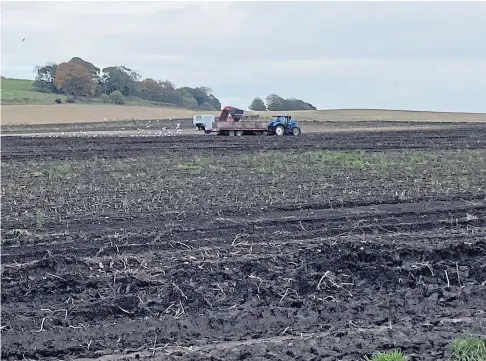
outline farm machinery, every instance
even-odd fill
[[[268,131],[266,132],[270,135],[275,135],[279,136],[284,135],[292,135],[297,136],[301,134],[301,130],[297,121],[293,120],[290,115],[278,114],[279,115],[274,115],[267,125]]]
[[[301,130],[297,121],[293,120],[290,115],[282,114],[278,114],[273,116],[270,121],[266,121],[252,120],[260,118],[257,116],[245,115],[244,110],[229,106],[223,108],[220,117],[212,115],[193,115],[193,123],[197,128],[207,134],[215,133],[218,135],[235,136],[250,135],[277,135],[275,136],[292,135],[297,136],[301,134]]]

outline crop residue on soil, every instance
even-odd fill
[[[462,331],[485,335],[486,283],[486,200],[484,184],[486,177],[486,125],[471,125],[463,128],[425,131],[378,132],[361,134],[317,134],[285,138],[262,137],[72,138],[42,138],[10,137],[2,139],[2,360],[95,358],[108,355],[167,360],[239,360],[278,359],[358,360],[378,349],[399,348],[416,360],[447,360],[449,340]]]

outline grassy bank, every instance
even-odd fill
[[[1,78],[1,99],[2,105],[44,105],[59,104],[55,101],[59,99],[62,103],[66,103],[68,97],[61,94],[55,94],[38,89],[33,86],[33,80],[24,79]],[[135,97],[126,97],[124,105],[129,106],[159,107],[170,108],[176,108],[176,105],[150,101]],[[81,104],[104,104],[103,100],[99,97],[92,98],[86,97],[77,97],[74,102]]]

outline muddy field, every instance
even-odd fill
[[[2,359],[78,359],[239,360],[359,360],[377,350],[400,348],[414,360],[449,360],[449,340],[463,332],[486,335],[486,125],[473,124],[458,129],[361,133],[304,134],[300,137],[147,137],[48,138],[2,137]]]
[[[37,124],[1,125],[1,136],[27,136],[67,137],[126,136],[162,136],[177,133],[175,128],[179,127],[183,135],[202,133],[197,131],[192,118],[180,118],[171,120],[167,119],[96,122],[64,123],[52,124]],[[367,120],[320,120],[312,121],[308,120],[298,121],[303,133],[353,132],[374,132],[379,129],[393,131],[405,130],[460,129],[464,128],[465,123],[458,120],[445,122],[429,121]],[[486,123],[486,117],[483,122],[469,123],[471,127]]]

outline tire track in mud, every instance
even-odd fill
[[[456,332],[456,324],[444,324],[441,320],[451,316],[451,310],[466,301],[472,320],[468,327],[481,327],[482,315],[474,313],[484,305],[485,288],[477,287],[485,273],[475,274],[484,255],[484,241],[479,239],[483,252],[467,258],[456,258],[469,247],[462,250],[456,245],[438,252],[417,241],[418,248],[403,247],[402,256],[397,259],[395,250],[386,242],[367,245],[350,239],[337,246],[316,240],[312,245],[288,244],[290,253],[275,246],[253,251],[267,258],[267,262],[223,253],[219,265],[201,260],[197,249],[185,250],[185,256],[170,253],[149,259],[146,267],[124,275],[121,262],[117,261],[114,270],[108,269],[108,258],[104,258],[105,268],[96,268],[98,259],[87,264],[76,256],[69,259],[57,256],[43,260],[39,268],[23,269],[25,281],[10,284],[9,280],[17,271],[3,272],[5,283],[2,296],[16,301],[15,312],[5,301],[4,324],[8,326],[4,339],[9,348],[2,351],[6,357],[19,354],[12,347],[11,339],[22,336],[24,329],[32,329],[32,345],[22,351],[27,355],[39,354],[45,357],[94,356],[98,352],[125,352],[148,349],[156,336],[161,345],[178,342],[186,346],[210,345],[223,339],[244,345],[244,340],[270,338],[286,332],[293,334],[320,332],[325,329],[334,337],[353,337],[355,327],[387,327],[391,321],[394,328],[410,329],[411,317],[406,315],[427,315],[413,321],[443,336]],[[38,306],[12,324],[13,319],[24,303]],[[456,261],[461,262],[460,271],[462,282],[453,278]],[[68,342],[51,344],[61,330]],[[50,318],[45,323],[45,331],[35,333],[45,316]],[[447,287],[442,271],[449,271],[451,286]],[[183,312],[184,317],[178,317],[173,308]],[[91,340],[91,350],[86,349],[87,340]],[[40,295],[31,293],[41,287]],[[123,329],[131,329],[129,335]]]
[[[186,257],[181,258],[176,254],[161,255],[161,259],[152,261],[160,266],[165,263],[165,274],[160,273],[153,281],[141,272],[124,276],[118,263],[118,277],[97,276],[95,262],[73,270],[74,263],[70,261],[63,266],[62,258],[50,258],[51,268],[42,267],[26,275],[32,290],[42,287],[39,295],[14,294],[10,292],[28,292],[28,288],[22,282],[9,285],[8,279],[11,275],[4,272],[4,297],[17,301],[14,309],[4,301],[3,323],[7,328],[3,339],[7,347],[2,350],[4,356],[20,355],[64,358],[69,355],[94,357],[98,352],[114,353],[144,350],[154,345],[149,340],[160,346],[177,343],[184,345],[210,345],[223,339],[239,342],[248,339],[273,337],[283,332],[297,334],[329,329],[331,337],[353,337],[355,333],[349,323],[374,327],[384,327],[391,322],[394,329],[402,327],[410,332],[410,317],[397,315],[423,314],[428,316],[413,321],[444,338],[443,342],[463,324],[442,324],[441,320],[460,304],[465,302],[474,321],[467,326],[481,328],[482,316],[473,312],[484,306],[484,291],[470,273],[480,265],[480,254],[475,258],[460,259],[462,280],[467,286],[459,286],[453,276],[457,258],[452,254],[449,260],[432,250],[419,252],[408,250],[407,266],[397,273],[398,260],[394,260],[394,252],[384,243],[371,248],[365,253],[355,250],[363,246],[352,243],[329,246],[317,243],[315,247],[323,248],[320,253],[290,247],[290,252],[282,252],[274,246],[261,251],[268,262],[234,256],[225,260],[217,267],[211,262],[202,269],[196,264],[189,263],[191,251],[186,249]],[[12,340],[23,336],[26,330],[31,329],[31,344],[16,351]],[[343,274],[351,276],[341,280],[354,285],[347,287],[352,296],[331,283],[339,281]],[[320,279],[332,269],[329,283],[317,290]],[[23,302],[36,307],[18,319],[19,310],[24,309]],[[447,270],[453,283],[451,287],[447,287],[442,270]],[[52,344],[61,331],[66,341]],[[292,284],[286,285],[285,276],[297,279]],[[38,332],[45,317],[49,317],[44,325],[45,331]],[[179,317],[169,307],[185,313]],[[406,349],[408,344],[402,340],[397,343]],[[149,270],[157,272],[157,268],[148,263]],[[426,346],[418,350],[427,356]],[[297,261],[305,257],[305,265]],[[298,293],[286,292],[290,287]],[[350,348],[356,354],[362,350]],[[192,254],[199,258],[195,249]],[[56,277],[45,275],[52,272]],[[215,291],[219,287],[225,292]],[[262,276],[263,284],[257,278]],[[321,349],[319,355],[326,355]],[[431,276],[431,268],[436,276]]]
[[[107,220],[97,225],[86,219],[78,223],[72,221],[71,226],[79,234],[59,235],[60,242],[55,244],[53,239],[46,239],[44,244],[15,246],[3,246],[1,257],[2,264],[8,264],[12,262],[23,262],[44,257],[49,253],[64,255],[76,254],[88,257],[107,252],[135,252],[148,248],[158,250],[174,248],[174,243],[181,242],[191,248],[193,243],[199,245],[218,239],[224,242],[239,237],[256,241],[280,238],[287,233],[307,238],[318,237],[330,237],[342,234],[374,234],[432,230],[467,225],[478,227],[486,227],[486,201],[480,199],[472,201],[435,201],[394,204],[385,204],[347,208],[294,210],[261,215],[255,218],[248,217],[218,218],[208,222],[203,218],[184,219],[178,222],[171,221],[167,223],[130,220]],[[122,238],[109,238],[118,232],[125,232]],[[128,231],[136,228],[137,232]],[[71,241],[63,242],[67,238]],[[164,239],[171,240],[164,243]]]
[[[249,240],[250,244],[221,243],[216,239],[207,239],[207,244],[190,244],[190,248],[166,246],[163,250],[148,244],[132,246],[108,249],[92,259],[85,259],[82,252],[72,249],[70,254],[53,254],[28,268],[2,262],[3,285],[2,300],[16,301],[15,312],[5,303],[4,319],[8,325],[17,309],[32,302],[39,306],[12,329],[8,329],[7,342],[24,333],[17,328],[38,327],[47,316],[46,330],[35,337],[34,345],[44,357],[63,357],[70,354],[92,356],[98,352],[125,352],[147,349],[146,340],[157,335],[163,344],[177,342],[208,347],[214,352],[219,349],[211,343],[225,338],[236,344],[249,337],[270,338],[283,332],[318,332],[324,326],[334,328],[330,335],[355,335],[354,326],[361,324],[383,327],[393,314],[377,310],[387,308],[391,302],[406,313],[408,299],[419,299],[424,314],[437,305],[429,301],[443,296],[446,307],[467,297],[469,309],[480,309],[485,304],[478,301],[482,296],[469,297],[478,292],[474,287],[486,279],[486,270],[479,270],[486,255],[485,227],[477,226],[475,233],[465,238],[461,221],[452,229],[436,227],[430,231],[419,228],[406,234],[375,233],[364,241],[359,234],[353,241],[353,232],[343,232],[347,235],[312,239],[305,231],[293,232],[287,237],[279,235],[258,240]],[[469,280],[468,296],[460,296],[462,291],[443,291],[445,280],[432,274],[443,269],[453,274],[456,262],[460,262],[464,281]],[[435,310],[437,317],[421,321],[441,334],[455,332],[453,325],[444,326],[437,320],[444,314]],[[67,345],[46,349],[43,345],[57,338],[60,328],[68,339],[79,340],[76,346]],[[394,220],[398,224],[404,220],[395,215],[424,214],[425,207],[408,203],[408,209],[395,209]],[[125,327],[136,332],[137,337],[128,337],[121,345],[112,342]],[[106,268],[113,256],[119,260],[111,274],[99,274],[98,263],[104,263]],[[332,274],[324,296],[318,296],[319,280],[331,270]],[[213,292],[216,285],[228,292],[228,287],[236,292],[228,301]],[[298,291],[287,293],[290,285],[277,281],[283,274],[296,279],[293,287]],[[343,274],[350,274],[350,289],[346,291],[335,280]],[[326,210],[327,214],[337,213],[334,219],[344,221],[350,209]],[[450,243],[438,249],[431,247],[431,239],[441,236]],[[432,212],[445,208],[446,202],[432,202],[427,209]],[[393,242],[393,237],[409,238],[401,245],[400,257],[396,259],[398,241]],[[470,202],[453,202],[448,205],[450,209],[461,210]],[[129,269],[137,268],[137,272],[124,275],[121,263],[131,262]],[[182,319],[167,311],[171,306],[188,314]],[[390,216],[382,209],[375,209],[374,214],[364,213],[367,217]],[[411,291],[409,287],[424,278],[422,291]],[[455,231],[468,245],[462,246],[453,241]],[[394,325],[408,329],[401,319],[392,318]],[[481,318],[476,317],[469,327],[481,327]],[[93,344],[90,352],[82,342],[87,338]],[[9,281],[20,271],[23,280],[13,282]],[[41,286],[41,298],[29,292]],[[350,307],[358,299],[369,306]],[[476,202],[476,210],[484,211],[484,203]],[[120,253],[127,252],[128,260],[120,261]],[[154,298],[153,288],[158,296],[167,295],[164,299]],[[343,321],[342,314],[349,312],[348,321]],[[203,322],[196,314],[207,313]],[[275,218],[267,217],[266,221],[279,223]],[[237,315],[245,309],[245,320]],[[399,291],[403,293],[401,297],[389,293]],[[356,220],[364,215],[355,211]],[[264,277],[265,287],[257,281]],[[203,251],[211,253],[200,259]],[[142,268],[140,259],[148,263]],[[371,207],[359,207],[362,212]],[[296,219],[283,221],[286,225]],[[318,355],[326,355],[321,348]],[[194,292],[195,285],[199,285],[198,291]],[[256,311],[246,311],[249,306]],[[430,287],[438,282],[443,285]],[[232,287],[230,281],[239,284]],[[327,219],[322,215],[315,218]]]
[[[279,359],[293,361],[297,356],[294,349],[304,350],[305,359],[315,359],[318,354],[320,359],[332,360],[339,356],[348,359],[358,360],[362,353],[371,354],[376,351],[367,340],[370,336],[380,340],[379,349],[385,349],[389,347],[388,339],[391,333],[403,342],[423,344],[426,337],[427,331],[417,330],[412,332],[407,328],[398,326],[390,327],[391,326],[369,327],[356,325],[351,322],[345,325],[346,335],[337,341],[331,330],[309,333],[302,333],[294,335],[287,334],[261,339],[254,339],[239,341],[223,341],[200,346],[194,346],[190,348],[179,346],[168,346],[162,345],[152,351],[134,352],[123,355],[107,355],[96,358],[77,358],[72,361],[126,361],[138,359],[191,360],[238,360],[258,357],[262,359],[272,359],[279,355]],[[441,339],[439,347],[446,349],[448,345],[448,339]],[[339,354],[334,350],[343,347],[348,350]],[[414,352],[409,354],[410,357],[419,358],[421,354]],[[442,322],[453,322],[457,319],[445,318]],[[360,353],[354,349],[358,344]]]

